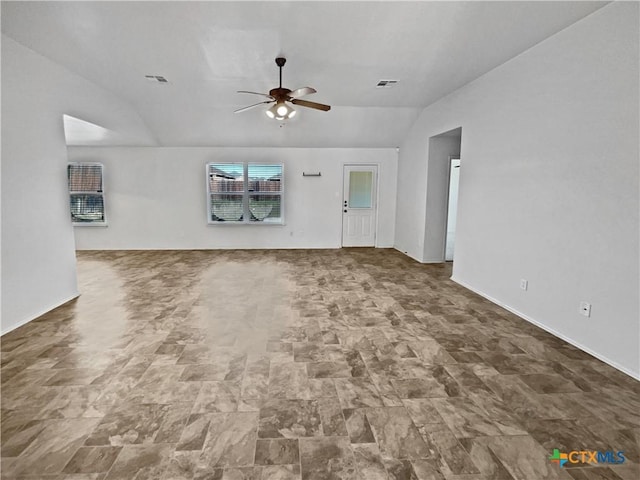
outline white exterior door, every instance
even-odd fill
[[[377,166],[365,165],[344,165],[343,188],[343,224],[342,245],[346,247],[365,246],[375,246],[375,238],[377,210],[376,202]]]

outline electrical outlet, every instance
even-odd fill
[[[528,280],[524,279],[521,279],[520,282],[520,288],[525,291],[528,290]]]
[[[587,302],[581,302],[580,304],[580,308],[579,310],[581,314],[582,315],[586,317],[590,317],[591,309],[591,304]]]

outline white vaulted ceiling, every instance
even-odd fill
[[[423,2],[378,1],[372,2],[2,2],[2,32],[11,38],[126,100],[138,113],[162,146],[210,146],[391,147],[399,144],[421,109],[501,64],[599,8],[608,2]],[[300,108],[298,116],[283,128],[265,116],[261,107],[236,115],[233,110],[260,101],[260,97],[237,94],[236,89],[266,92],[278,84],[278,71],[273,59],[280,54],[287,58],[282,84],[291,89],[309,85],[319,92],[307,99],[332,105],[330,113]],[[374,88],[380,79],[396,79],[400,82],[390,90]],[[170,81],[166,85],[147,81],[144,75],[162,75]]]

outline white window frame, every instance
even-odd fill
[[[91,227],[102,227],[107,226],[107,217],[106,210],[107,212],[105,192],[105,185],[104,166],[102,163],[94,162],[69,162],[67,165],[67,183],[69,180],[69,167],[74,166],[100,166],[101,184],[102,188],[101,191],[72,191],[68,184],[69,196],[69,213],[71,218],[73,218],[71,212],[71,203],[72,195],[84,194],[87,195],[99,195],[102,197],[103,213],[103,221],[75,222],[72,220],[72,226]]]
[[[231,161],[227,162],[222,161],[218,162],[210,162],[205,165],[205,175],[207,198],[207,221],[208,225],[241,225],[264,226],[281,226],[285,225],[285,207],[284,203],[285,181],[285,169],[283,163],[269,162],[238,162]],[[211,200],[211,196],[220,192],[211,192],[209,178],[211,166],[222,165],[230,165],[228,164],[242,165],[244,179],[242,197],[243,211],[242,220],[238,221],[212,221]],[[251,215],[249,209],[249,197],[252,195],[261,194],[249,190],[248,171],[250,165],[258,165],[279,166],[281,170],[280,192],[263,192],[264,195],[280,195],[280,222],[250,221]]]

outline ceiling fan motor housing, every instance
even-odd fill
[[[271,95],[278,102],[282,102],[289,99],[289,97],[288,97],[291,92],[291,90],[286,88],[278,87],[280,88],[275,88],[269,91],[269,95]]]

